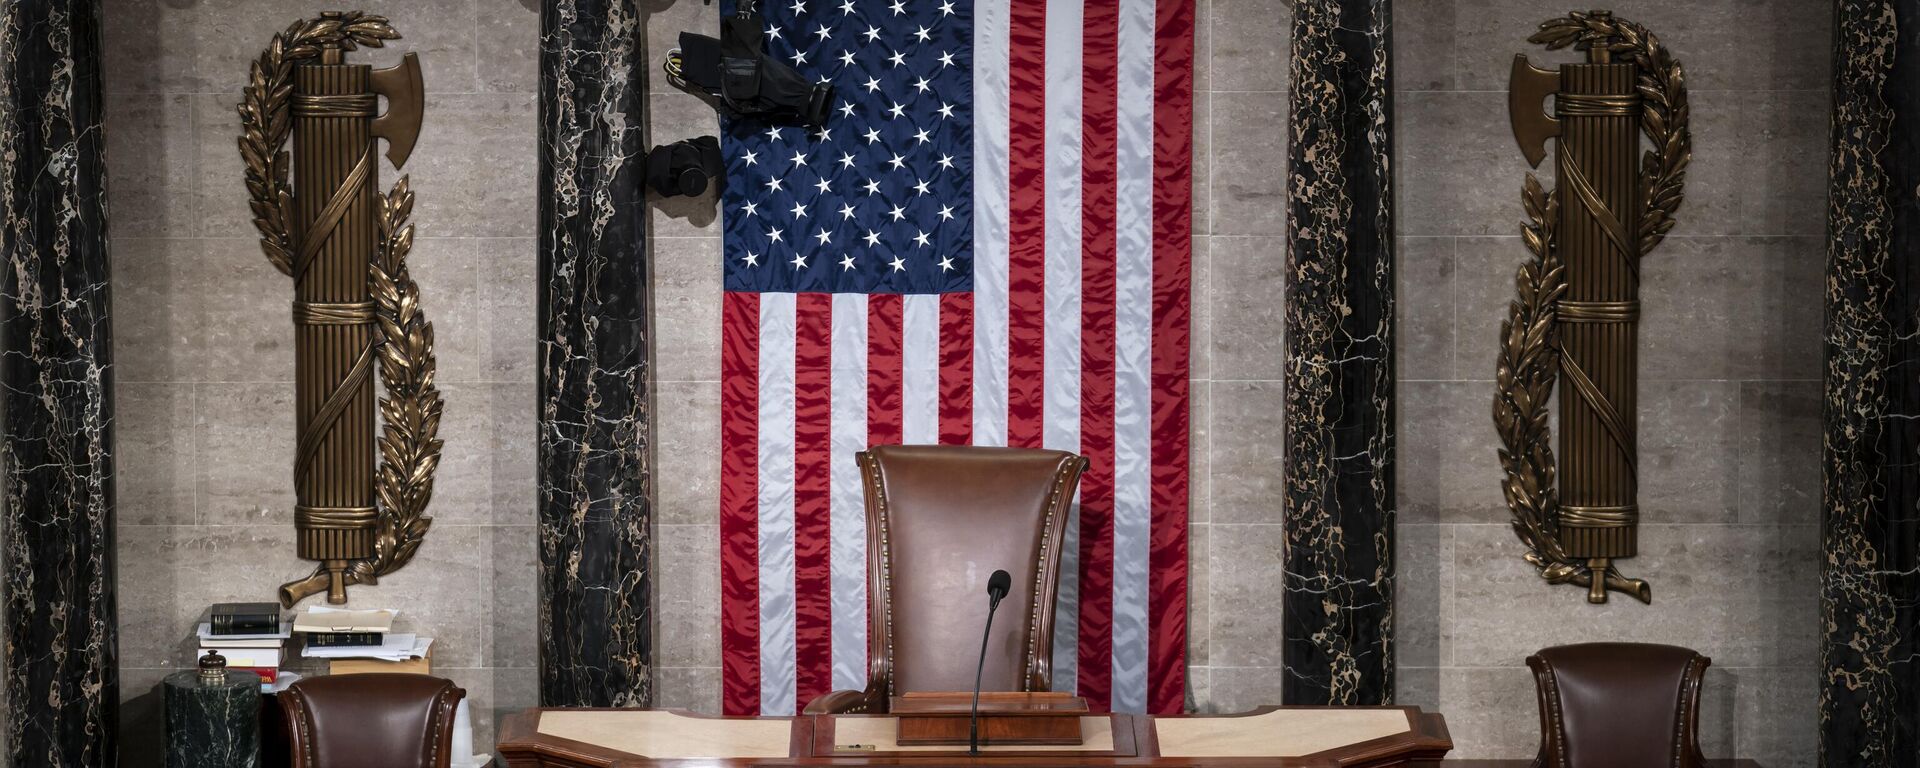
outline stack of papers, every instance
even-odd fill
[[[425,656],[433,640],[431,637],[422,637],[409,633],[386,633],[380,646],[346,647],[305,647],[301,655],[308,658],[359,658],[392,661],[402,661]]]
[[[383,609],[379,610],[344,610],[316,606],[303,613],[297,614],[292,627],[293,631],[305,633],[348,633],[357,632],[386,633],[390,632],[397,611]]]

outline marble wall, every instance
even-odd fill
[[[158,759],[156,685],[164,673],[193,664],[192,620],[213,601],[273,599],[277,585],[311,570],[294,552],[290,469],[293,446],[291,283],[261,256],[245,201],[234,108],[250,62],[278,29],[326,7],[299,0],[105,0],[104,10],[109,192],[111,196],[120,464],[119,570],[127,761]],[[399,607],[401,624],[436,637],[434,668],[468,690],[479,738],[490,742],[492,710],[529,706],[535,698],[534,368],[535,172],[538,6],[534,0],[410,0],[367,7],[388,14],[406,40],[354,58],[389,66],[403,50],[420,53],[427,91],[424,131],[406,169],[418,194],[412,270],[436,330],[445,447],[432,507],[435,525],[413,562],[375,586],[350,589],[354,607]],[[385,167],[383,186],[398,177]]]
[[[1616,13],[1651,27],[1685,64],[1692,93],[1695,156],[1674,234],[1644,261],[1640,400],[1641,546],[1621,570],[1652,582],[1651,606],[1618,596],[1605,606],[1587,605],[1578,589],[1542,585],[1507,525],[1490,417],[1495,339],[1524,249],[1517,237],[1524,163],[1508,128],[1505,82],[1513,53],[1556,59],[1523,42],[1535,24],[1576,7],[1537,0],[1428,0],[1397,4],[1395,47],[1400,249],[1399,700],[1444,710],[1461,757],[1529,757],[1536,744],[1535,700],[1524,657],[1541,646],[1601,638],[1689,645],[1712,657],[1701,724],[1708,756],[1751,756],[1772,767],[1814,764],[1820,476],[1820,347],[1830,6],[1802,0],[1730,0],[1615,4]]]
[[[1630,571],[1653,581],[1656,602],[1587,606],[1576,591],[1539,585],[1505,523],[1489,416],[1494,338],[1518,261],[1520,158],[1505,121],[1505,70],[1534,23],[1571,8],[1532,0],[1408,0],[1395,9],[1401,305],[1399,699],[1446,710],[1462,755],[1523,757],[1534,749],[1533,688],[1521,660],[1538,646],[1599,636],[1681,642],[1714,656],[1705,722],[1710,752],[1768,759],[1768,766],[1810,763],[1814,733],[1820,284],[1828,25],[1824,4],[1783,0],[1707,0],[1615,9],[1660,31],[1691,69],[1697,153],[1680,227],[1649,263],[1643,353],[1644,544]],[[261,598],[308,567],[294,557],[286,466],[292,435],[285,280],[260,257],[243,204],[232,107],[248,60],[275,29],[316,8],[290,0],[106,0],[108,123],[116,278],[123,662],[129,699],[190,658],[189,617],[216,599]],[[356,588],[356,604],[404,603],[410,623],[444,637],[435,662],[488,712],[534,701],[533,325],[537,0],[420,0],[387,7],[427,70],[427,127],[409,168],[420,196],[414,271],[437,318],[448,421],[434,532],[414,563],[378,588]],[[1197,0],[1191,693],[1197,708],[1225,712],[1279,700],[1279,617],[1243,607],[1272,600],[1280,583],[1281,289],[1289,4],[1283,0]],[[657,701],[662,705],[719,710],[718,515],[719,227],[710,198],[659,203],[652,214],[656,400]],[[717,131],[710,108],[653,77],[649,119],[652,144]],[[684,29],[715,27],[714,9],[696,0],[645,1],[650,62]]]

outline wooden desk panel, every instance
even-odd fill
[[[1074,748],[1005,746],[983,748],[983,755],[969,758],[963,747],[836,752],[835,730],[844,723],[858,722],[858,741],[872,741],[877,717],[715,718],[663,710],[533,709],[503,719],[496,751],[509,768],[653,768],[657,766],[920,766],[943,765],[1020,766],[1278,766],[1284,768],[1368,768],[1411,765],[1443,757],[1451,746],[1442,717],[1413,708],[1269,708],[1242,715],[1153,717],[1118,714],[1102,716],[1109,724],[1105,738]]]
[[[1413,764],[1417,768],[1531,768],[1533,761],[1529,759],[1521,760],[1454,760],[1424,761]],[[1754,761],[1745,759],[1708,759],[1705,764],[1706,768],[1763,768],[1760,764]]]

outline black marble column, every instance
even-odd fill
[[[1291,51],[1286,321],[1284,515],[1286,543],[1283,618],[1284,703],[1362,705],[1391,702],[1393,689],[1394,501],[1394,274],[1391,173],[1389,52],[1391,0],[1300,0],[1294,4]]]
[[[0,3],[0,217],[0,256],[6,263],[0,282],[0,410],[0,591],[5,647],[5,751],[12,765],[57,768],[113,764],[118,684],[115,614],[110,306],[102,134],[99,9],[95,0]]]
[[[1825,318],[1825,403],[1820,730],[1824,765],[1876,768],[1910,765],[1920,749],[1920,604],[1920,407],[1920,157],[1920,0],[1838,0],[1836,12],[1828,217],[1829,232]]]
[[[648,458],[650,431],[646,215],[643,207],[645,63],[636,0],[543,0],[540,68],[538,489],[541,705],[549,706],[645,706],[652,702],[651,508]]]

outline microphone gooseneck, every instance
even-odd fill
[[[1011,576],[1004,570],[997,570],[989,577],[987,589],[990,602],[988,615],[983,634],[980,653],[976,668],[976,679],[973,691],[970,719],[969,755],[979,755],[979,703],[984,667],[984,661],[989,641],[993,617],[999,603],[1008,593],[1011,583]]]

